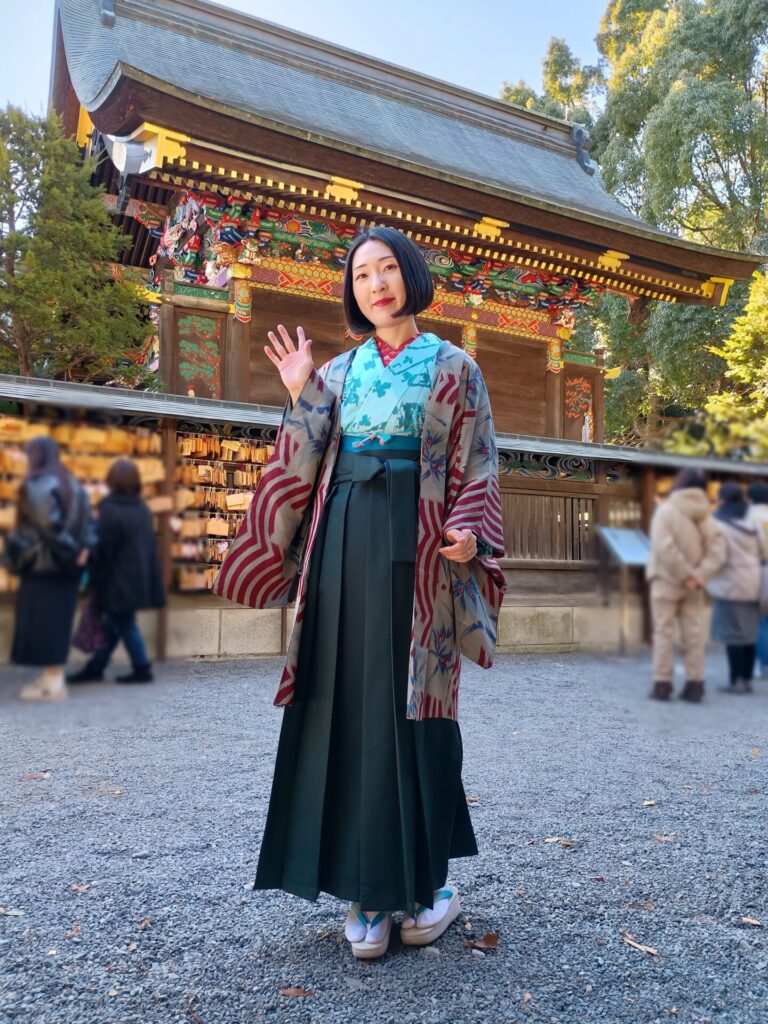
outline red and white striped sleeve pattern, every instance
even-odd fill
[[[213,583],[212,591],[220,596],[252,608],[268,608],[288,604],[298,565],[289,555],[310,503],[319,466],[324,454],[323,446],[317,443],[327,432],[332,404],[320,375],[314,371],[301,396],[300,408],[286,413],[276,441],[275,451],[262,476],[249,509]]]

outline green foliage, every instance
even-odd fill
[[[44,119],[30,117],[14,107],[0,111],[0,370],[28,375],[102,382],[115,379],[129,385],[155,386],[154,377],[133,361],[147,332],[138,291],[131,283],[114,280],[109,266],[124,249],[127,240],[115,229],[104,206],[101,191],[90,184],[93,167],[82,161],[74,141],[65,138],[55,113]]]
[[[504,101],[554,117],[590,126],[594,123],[595,106],[594,93],[601,83],[601,75],[598,68],[584,65],[575,57],[564,39],[553,37],[549,42],[543,62],[544,92],[540,95],[521,79],[516,84],[504,83],[500,95]]]
[[[768,197],[768,82],[764,52],[768,37],[768,0],[610,0],[597,42],[608,63],[606,104],[595,151],[607,187],[646,220],[694,240],[738,250],[761,244],[766,235],[766,201]]]
[[[716,354],[724,360],[727,367],[725,374],[727,385],[709,399],[706,405],[708,419],[703,440],[717,451],[725,454],[742,453],[765,460],[768,456],[768,274],[758,272],[754,277],[743,314],[736,319],[731,332],[724,342],[715,349]]]

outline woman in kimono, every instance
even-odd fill
[[[298,326],[295,340],[281,324],[265,349],[291,396],[272,458],[215,583],[215,592],[252,607],[276,606],[297,598],[296,622],[276,703],[285,707],[271,798],[255,883],[257,889],[277,888],[314,901],[320,890],[351,902],[344,930],[356,958],[375,958],[388,950],[393,912],[404,911],[400,936],[405,944],[424,945],[438,938],[459,913],[458,892],[447,880],[449,858],[476,855],[477,849],[461,779],[462,743],[456,716],[461,653],[488,668],[492,660],[504,580],[494,557],[503,554],[495,440],[487,392],[477,365],[457,347],[417,328],[415,316],[430,305],[434,291],[428,267],[415,243],[395,229],[376,226],[358,236],[350,248],[345,269],[344,308],[350,332],[370,335],[364,343],[315,371],[311,341]]]

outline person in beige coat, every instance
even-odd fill
[[[698,469],[684,469],[679,472],[669,497],[656,511],[651,524],[651,548],[646,573],[650,586],[650,602],[653,627],[653,660],[654,682],[650,697],[660,700],[669,700],[673,692],[675,637],[679,626],[687,682],[679,697],[692,702],[701,701],[704,691],[706,637],[705,622],[705,585],[720,569],[726,558],[725,538],[711,515],[706,489],[706,475]]]
[[[741,487],[738,483],[724,483],[720,489],[716,520],[726,542],[726,559],[720,571],[710,579],[706,589],[714,600],[712,624],[712,638],[725,644],[730,670],[730,684],[723,688],[724,692],[735,694],[747,694],[752,692],[759,621],[759,605],[761,586],[761,564],[768,556],[768,546],[762,526],[750,517],[748,505]]]

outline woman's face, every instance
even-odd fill
[[[352,276],[353,294],[362,314],[378,329],[394,325],[403,320],[403,316],[395,315],[406,303],[406,291],[399,265],[390,248],[380,240],[371,239],[359,247],[353,255]]]

